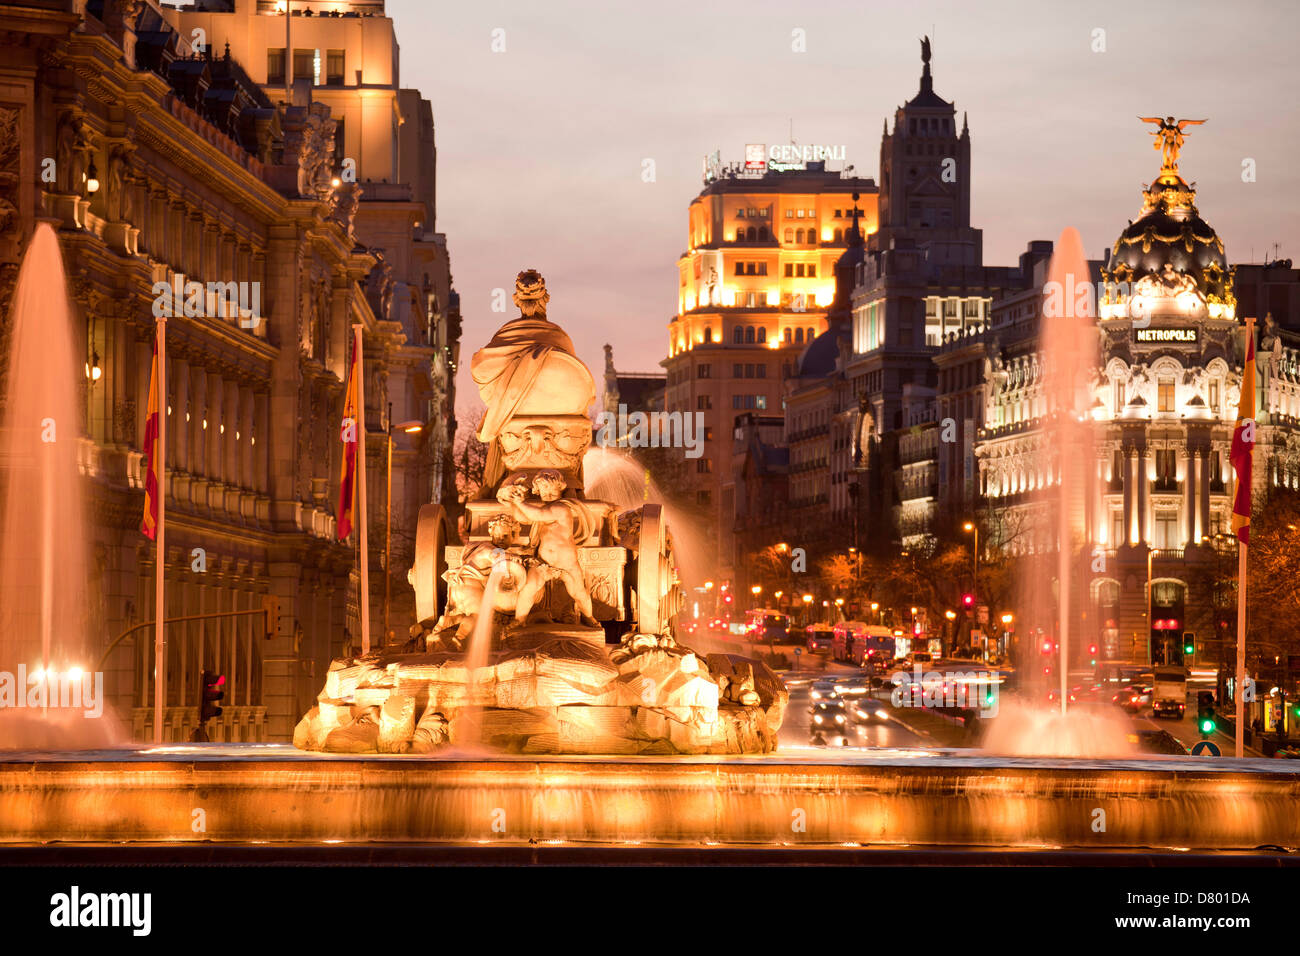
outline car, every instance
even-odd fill
[[[810,710],[814,709],[818,701],[831,700],[837,696],[837,688],[834,681],[826,680],[818,680],[812,684],[809,694],[810,698]]]
[[[1167,731],[1162,729],[1140,729],[1129,735],[1129,741],[1136,744],[1139,750],[1150,754],[1187,756],[1188,749]]]
[[[824,734],[831,733],[842,734],[848,723],[848,714],[843,703],[836,701],[821,701],[814,705],[810,718],[810,732],[820,731]]]
[[[1142,707],[1142,688],[1137,686],[1126,686],[1118,689],[1111,695],[1111,703],[1132,714],[1138,713]]]
[[[874,720],[887,720],[887,712],[884,704],[873,699],[868,699],[851,702],[848,706],[852,719],[858,723],[865,723]]]
[[[838,698],[851,698],[864,697],[870,693],[870,681],[865,677],[848,677],[839,679],[834,682],[835,693]]]

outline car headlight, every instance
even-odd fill
[[[817,715],[813,718],[815,723],[820,724],[823,722],[823,718],[821,715]]]
[[[845,719],[844,715],[838,714],[835,719],[837,723],[844,723]]]

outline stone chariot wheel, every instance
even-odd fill
[[[443,575],[447,569],[445,549],[449,541],[449,522],[444,508],[436,503],[422,506],[418,514],[416,534],[415,558],[410,577],[415,593],[416,617],[419,624],[432,627],[447,607],[447,585]]]
[[[639,634],[660,634],[669,631],[673,620],[680,609],[681,596],[677,581],[671,536],[668,531],[661,505],[647,504],[640,509],[640,526],[636,578],[636,605],[635,628]]]

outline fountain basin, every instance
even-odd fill
[[[11,755],[0,765],[0,843],[198,842],[304,844],[381,842],[447,845],[515,845],[755,847],[879,847],[902,846],[1202,850],[1300,847],[1300,774],[1274,760],[1058,760],[961,756],[925,751],[798,753],[778,757],[584,758],[579,757],[321,756],[278,745],[160,747],[135,753]]]

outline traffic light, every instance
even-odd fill
[[[1194,655],[1195,651],[1195,636],[1194,632],[1184,632],[1183,637],[1183,651],[1184,657],[1190,657]]]
[[[1090,658],[1090,666],[1095,667],[1097,666],[1098,647],[1096,644],[1089,644],[1088,651]]]
[[[968,611],[973,607],[974,599],[974,595],[970,593],[965,593],[962,598],[963,606]]]
[[[223,708],[218,704],[224,697],[225,676],[204,670],[201,677],[202,690],[199,717],[200,725],[205,724],[207,720],[219,716],[223,713]]]
[[[1213,735],[1217,728],[1213,693],[1209,691],[1199,691],[1198,696],[1198,714],[1197,723],[1198,729],[1202,736],[1207,737]]]
[[[264,624],[265,638],[269,640],[277,636],[280,613],[280,600],[278,596],[271,594],[266,594],[261,597],[264,614]]]

